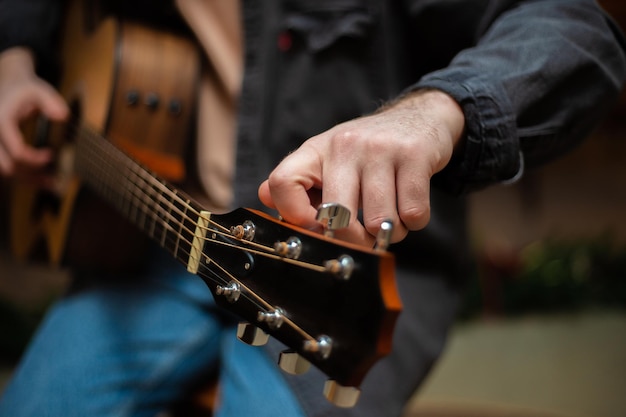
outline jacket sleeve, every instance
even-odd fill
[[[427,74],[413,88],[435,88],[447,92],[461,104],[466,118],[465,142],[446,169],[434,177],[434,182],[456,193],[461,193],[499,182],[513,181],[521,176],[525,167],[532,167],[550,160],[568,150],[585,137],[614,103],[621,90],[626,74],[625,43],[618,28],[592,0],[547,0],[541,1],[514,2],[503,10],[497,10],[494,17],[487,15],[485,27],[474,46],[460,52],[446,68]]]
[[[1,0],[0,5],[0,52],[12,47],[22,46],[31,49],[35,56],[38,70],[45,76],[50,76],[55,65],[55,48],[64,4],[63,0]]]

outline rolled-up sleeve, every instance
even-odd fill
[[[614,103],[622,88],[626,73],[625,44],[618,28],[593,1],[559,0],[519,2],[497,16],[488,26],[474,47],[461,51],[446,68],[427,74],[413,88],[435,88],[447,92],[461,104],[466,118],[465,141],[449,166],[436,176],[435,182],[459,194],[495,183],[510,181],[520,177],[525,167],[532,167],[550,160],[568,150],[589,134]]]

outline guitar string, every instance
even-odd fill
[[[89,176],[85,179],[91,180],[92,185],[99,187],[99,192],[106,196],[109,192],[109,198],[129,219],[142,229],[146,229],[145,221],[149,214],[148,203],[136,192],[142,188],[135,180],[139,179],[143,181],[137,172],[121,171],[116,175],[111,175],[112,170],[108,170],[101,165],[117,166],[91,147],[83,146],[82,155],[91,156],[83,161],[90,164],[90,170],[86,170],[83,176]],[[159,202],[152,200],[157,209],[157,218],[153,217],[156,221],[160,213],[162,221],[154,223],[163,227],[161,243],[164,235],[169,244],[180,240],[192,247],[192,242],[186,236],[193,236],[194,232],[185,225],[192,222],[191,218],[187,217],[186,211],[190,207],[187,200],[182,200],[176,193],[172,194],[177,200],[170,199],[167,211]],[[95,141],[92,145],[98,146],[99,150],[103,150],[110,158],[115,156],[99,145],[99,141]],[[115,179],[126,179],[118,182],[126,185],[123,191],[115,184]],[[179,245],[175,245],[173,250],[175,257],[181,253]],[[101,174],[97,179],[89,174],[94,171]],[[139,219],[140,211],[144,216],[143,224]],[[185,251],[181,254],[191,257],[189,252]],[[132,167],[122,164],[127,171]],[[91,161],[95,159],[100,160],[100,164]],[[192,257],[190,261],[200,261]],[[176,203],[183,206],[184,212]],[[162,196],[163,188],[158,195]],[[176,234],[172,237],[168,232]],[[180,217],[175,217],[172,211]],[[153,233],[151,237],[157,240]],[[117,200],[115,196],[120,196]],[[121,163],[125,162],[122,158]]]
[[[220,245],[242,250],[249,253],[260,255],[306,267],[319,272],[324,272],[327,270],[322,266],[282,257],[281,256],[263,251],[264,250],[269,250],[267,246],[234,237],[232,234],[209,228],[202,228],[206,231],[209,231],[214,234],[237,240],[241,243],[253,246],[261,250],[248,249],[244,249],[238,246],[217,240],[214,237],[210,239],[204,237],[203,240],[215,243]],[[161,218],[165,223],[161,224],[164,228],[164,232],[169,231],[176,232],[175,228],[172,227],[169,220],[175,220],[180,225],[184,224],[184,221],[180,221],[175,218],[147,193],[142,195],[149,198],[159,212],[170,219]],[[138,209],[144,212],[144,219],[148,218],[150,207],[142,198],[135,193],[135,189],[141,191],[141,187],[135,182],[136,187],[129,189],[132,194],[131,200],[139,200],[139,205],[135,204],[133,207],[141,206]],[[105,173],[109,172],[97,165],[93,165],[92,170],[97,170]],[[145,180],[134,173],[132,174],[146,184]],[[155,221],[160,218],[157,216],[149,216]],[[111,188],[102,181],[100,181],[101,185]],[[184,229],[190,234],[193,232],[188,228]],[[177,209],[176,209],[182,217],[184,213]],[[134,182],[131,178],[125,176],[130,182]],[[190,240],[184,239],[186,243],[191,244]],[[135,217],[135,223],[140,223]],[[134,217],[126,213],[129,218]],[[155,236],[150,236],[154,239],[157,240]],[[162,193],[157,196],[161,197]],[[143,228],[146,228],[144,224]]]
[[[256,304],[259,309],[264,308],[271,311],[275,309],[273,306],[260,297],[251,289],[241,282],[218,263],[206,255],[202,254],[206,259],[208,263],[212,263],[233,281],[238,283],[243,289],[243,296],[251,302],[255,301],[262,305]],[[284,316],[283,319],[290,327],[299,333],[302,337],[311,341],[315,340],[312,336],[305,331],[288,317]],[[198,265],[205,271],[212,275],[218,275],[202,262]],[[106,178],[106,171],[96,164],[92,164],[90,169],[100,171],[105,173]],[[220,282],[213,280],[212,281],[219,284],[224,284],[228,281],[218,276],[218,278],[224,280]],[[284,259],[275,254],[273,258],[280,260],[284,260]],[[101,162],[108,163],[106,159],[100,158]],[[235,245],[228,245],[228,246],[238,249],[240,248]],[[256,251],[253,252],[263,255],[268,255],[264,253]],[[101,185],[108,186],[105,182],[100,181]],[[224,245],[225,243],[217,241],[213,242]],[[254,300],[253,300],[248,296],[253,296]],[[89,163],[87,158],[85,162]],[[88,149],[86,148],[83,152],[84,152]]]
[[[227,246],[236,249],[244,250],[244,251],[272,258],[281,261],[285,261],[297,264],[311,267],[312,266],[320,272],[326,272],[326,268],[319,266],[303,262],[256,250],[246,250],[236,245],[223,242],[213,239],[204,239],[207,241],[211,241],[214,243]],[[224,268],[208,256],[202,253],[208,263],[212,263],[233,281],[237,282],[244,289],[243,296],[252,295],[257,302],[262,304],[268,310],[274,310],[274,307],[261,298],[253,291],[238,280]],[[144,212],[144,225],[140,226],[145,230],[145,224],[148,205],[144,199],[138,197],[134,190],[142,191],[142,187],[134,180],[129,179],[136,187],[130,190],[133,196],[124,198],[132,205],[134,200],[139,200],[141,203],[139,209]],[[116,151],[112,153],[107,150],[102,146],[98,147],[105,152],[109,157],[113,157],[119,152],[120,155],[126,157],[107,141],[85,127],[83,127],[83,131],[93,137],[92,138],[93,145],[97,145],[102,142],[106,142],[108,147]],[[134,169],[135,164],[129,165],[125,163],[126,158],[120,158],[120,162],[124,163],[126,169],[130,169],[130,172],[145,185],[149,185],[152,190],[156,191],[159,198],[164,195],[153,188],[156,182],[148,181]],[[156,201],[150,193],[144,192],[143,197],[147,197],[162,213],[167,215],[171,219],[178,221],[168,212],[164,210],[160,203]],[[110,171],[106,170],[94,163],[91,163],[88,158],[82,162],[90,163],[92,171],[95,170],[105,174],[104,178],[109,177],[115,179],[116,177],[110,175]],[[298,326],[287,317],[283,319],[293,328],[299,332],[306,338],[313,340],[315,339]],[[88,147],[81,147],[83,152],[90,150],[90,154],[106,164],[111,165],[110,162],[99,154],[94,152]],[[107,181],[100,178],[98,181],[100,187],[107,187],[109,192],[115,192],[115,187],[112,187]],[[167,234],[167,230],[175,231],[169,222],[160,224],[164,228],[163,233]],[[199,266],[205,271],[209,272],[212,275],[218,275],[202,262],[199,262]],[[179,199],[179,203],[191,208],[195,214],[197,209],[189,206],[189,201],[184,201],[177,195],[174,196]],[[234,238],[230,233],[225,233],[218,230],[206,228],[213,233],[218,233],[223,236]],[[239,239],[242,243],[253,244],[267,251],[267,247],[247,241]],[[157,181],[158,188],[165,188],[165,191],[172,193],[173,191],[166,187],[161,183]],[[187,214],[182,212],[177,207],[173,207],[184,217]],[[223,230],[227,229],[215,222],[211,222]],[[153,221],[156,222],[158,215],[153,216]],[[184,224],[184,219],[181,218],[179,225]],[[218,276],[219,279],[223,280],[222,284],[226,283],[225,279]],[[220,282],[213,279],[214,282],[219,284]],[[107,190],[100,190],[106,194]],[[122,198],[124,194],[118,193]],[[184,254],[192,256],[185,251]],[[139,223],[136,218],[134,223]],[[136,164],[140,168],[143,172],[143,168]],[[248,296],[249,301],[254,302]],[[130,217],[130,213],[126,215]],[[155,240],[154,236],[150,236]],[[94,141],[94,136],[97,140]],[[191,233],[189,229],[186,230]],[[117,176],[122,177],[122,175]]]
[[[180,224],[184,224],[185,219],[181,218],[180,221],[167,212],[163,206],[153,198],[153,196],[143,190],[146,186],[153,190],[155,184],[164,190],[171,193],[173,191],[157,180],[146,170],[128,158],[107,141],[103,138],[96,136],[96,138],[106,142],[109,147],[117,152],[124,158],[119,162],[124,163],[126,159],[133,164],[126,167],[134,170],[129,173],[134,177],[130,179],[128,175],[120,175],[120,177],[125,179],[124,183],[131,183],[135,186],[127,189],[131,192],[132,196],[131,200],[136,200],[140,201],[139,209],[143,211],[145,221],[150,213],[148,210],[151,210],[145,202],[146,197],[151,201],[158,211],[167,216],[169,220],[173,219]],[[274,249],[258,243],[235,237],[227,229],[216,222],[209,219],[210,223],[219,227],[220,230],[213,229],[208,227],[200,227],[203,231],[208,232],[232,239],[238,240],[239,242],[249,246],[253,246],[258,250],[245,249],[241,247],[212,239],[203,238],[206,241],[210,241],[221,245],[243,250],[243,251],[287,262],[319,272],[326,272],[326,267],[314,264],[280,256],[273,253]],[[179,196],[179,203],[192,208],[194,214],[198,213],[194,208],[188,205],[190,201],[185,201]],[[105,163],[111,165],[110,163],[99,154],[92,155]],[[165,228],[175,231],[169,223],[168,219],[160,219],[166,221],[167,225],[162,224]],[[177,208],[175,208],[180,215],[193,223],[193,221]],[[97,165],[94,165],[96,169],[106,174],[108,171],[101,168]],[[144,185],[143,187],[136,181],[133,178],[140,180]],[[192,230],[185,227],[186,232],[193,234]],[[156,216],[151,216],[154,222],[158,217],[158,212]],[[164,195],[156,190],[159,198]],[[141,170],[139,173],[135,171],[135,167]],[[140,173],[148,176],[148,181]],[[136,192],[144,193],[139,196]],[[88,146],[85,151],[90,152]],[[139,223],[135,217],[135,223]],[[119,188],[115,186],[112,190]],[[132,217],[127,213],[128,218]],[[129,204],[134,204],[130,200]],[[154,209],[151,214],[155,214]],[[194,227],[199,227],[195,223]],[[186,239],[186,243],[191,243]],[[132,206],[137,208],[137,205]]]
[[[204,240],[250,253],[259,255],[294,264],[301,267],[306,267],[317,272],[327,272],[326,268],[322,266],[296,260],[296,259],[285,258],[275,254],[262,251],[274,250],[266,246],[245,240],[236,238],[232,234],[213,229],[207,228],[206,231],[211,231],[211,233],[220,235],[228,238],[237,240],[241,243],[253,246],[261,250],[244,249],[236,245],[225,242],[219,241],[214,238],[210,239],[204,238]],[[178,221],[157,202],[147,193],[143,196],[148,196],[157,208],[158,211],[160,211],[171,219]],[[149,210],[148,204],[145,203],[145,199],[141,199],[135,194],[133,194],[133,200],[141,200],[141,211]],[[134,182],[135,186],[132,190],[137,190],[141,191],[141,187],[137,183],[130,178],[130,182]],[[168,222],[163,228],[172,231],[176,231]],[[143,178],[133,171],[133,175],[146,184],[145,178]],[[99,165],[94,165],[95,169],[102,171],[106,173],[107,171],[102,169]],[[151,216],[154,221],[159,217]],[[184,217],[184,214],[178,210],[180,215]],[[190,228],[185,230],[191,234]],[[104,159],[100,158],[102,162],[107,163]],[[158,197],[162,197],[162,194],[158,193]],[[221,230],[226,230],[223,226]],[[84,152],[89,150],[87,147]],[[187,239],[186,243],[190,243]],[[98,155],[93,156],[98,157]],[[158,184],[162,186],[159,182]]]

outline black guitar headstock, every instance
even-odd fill
[[[191,250],[191,271],[199,274],[209,286],[219,304],[247,321],[239,327],[239,338],[251,344],[262,344],[267,333],[287,345],[291,349],[280,356],[280,366],[289,372],[297,373],[311,363],[325,373],[333,382],[325,388],[327,397],[340,405],[350,406],[356,399],[353,395],[371,366],[390,351],[393,328],[401,307],[395,284],[393,255],[385,251],[368,249],[309,231],[272,218],[263,213],[247,209],[239,209],[227,214],[217,215],[201,214]]]

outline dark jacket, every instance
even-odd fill
[[[590,132],[619,94],[626,74],[623,40],[617,28],[591,0],[514,1],[510,0],[400,0],[390,1],[356,0],[270,1],[244,0],[245,70],[239,111],[236,183],[236,206],[258,207],[257,186],[283,157],[307,138],[349,119],[371,112],[382,103],[415,88],[436,88],[447,92],[461,104],[466,118],[465,144],[447,168],[433,179],[431,224],[424,230],[413,234],[392,249],[397,253],[398,283],[405,309],[395,330],[393,355],[380,362],[366,378],[360,403],[353,411],[334,408],[319,399],[323,375],[314,372],[306,377],[288,378],[306,411],[315,416],[397,416],[439,354],[454,316],[461,287],[469,271],[464,193],[492,184],[515,180],[526,170],[548,161],[570,149]],[[49,10],[55,2],[8,0],[0,3],[0,48],[24,43],[34,48],[43,63],[50,63],[49,44],[58,14]],[[32,27],[16,26],[15,21],[32,22]],[[30,18],[15,18],[20,13],[30,13]]]

